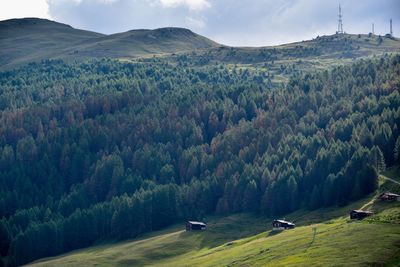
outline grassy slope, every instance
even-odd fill
[[[133,58],[143,56],[156,55],[180,52],[195,50],[200,49],[205,49],[217,46],[218,44],[189,30],[181,28],[171,28],[162,28],[154,30],[135,30],[106,36],[98,39],[94,42],[84,44],[74,47],[74,52],[90,57],[96,57],[129,58]]]
[[[380,265],[387,264],[397,266],[400,262],[400,202],[390,203],[383,203],[371,201],[377,195],[373,195],[345,207],[324,209],[309,212],[305,211],[298,211],[288,215],[287,219],[295,221],[298,226],[295,229],[277,233],[265,230],[270,226],[271,218],[256,217],[246,214],[240,214],[227,217],[210,218],[209,229],[203,232],[184,232],[181,224],[165,230],[144,236],[140,239],[114,244],[97,246],[73,252],[65,255],[36,262],[30,266],[175,266],[303,266],[318,265],[322,266],[335,265]],[[375,216],[361,221],[349,221],[348,216],[349,210],[361,207],[375,211]],[[389,191],[400,192],[400,186],[381,179],[381,191]],[[400,169],[390,169],[383,175],[400,181]],[[316,227],[316,236],[313,242],[313,231]]]
[[[253,66],[262,68],[269,64],[266,69],[277,75],[276,81],[286,81],[286,75],[280,73],[281,65],[288,67],[295,65],[299,70],[324,69],[328,66],[350,62],[357,58],[385,53],[400,52],[400,40],[383,37],[382,42],[378,42],[378,36],[354,35],[338,35],[326,36],[307,41],[269,47],[232,47],[222,46],[204,37],[182,28],[164,28],[153,30],[135,30],[117,34],[107,35],[76,29],[64,24],[41,19],[29,18],[0,21],[0,69],[9,69],[28,62],[52,58],[61,58],[67,60],[73,60],[97,57],[107,57],[126,60],[134,60],[138,58],[147,58],[155,56],[171,57],[175,54],[186,54],[189,58],[208,57],[213,62],[221,62],[229,64],[242,64],[247,68]],[[307,49],[318,51],[314,54],[307,54]],[[266,58],[265,53],[271,56]],[[196,51],[193,56],[191,51]],[[275,64],[271,64],[273,58]]]
[[[347,34],[342,35],[329,35],[310,40],[274,46],[260,47],[235,47],[221,46],[210,49],[202,53],[198,53],[194,56],[207,56],[213,60],[229,63],[239,64],[243,63],[252,64],[267,62],[274,60],[275,62],[287,60],[293,62],[300,60],[317,60],[322,61],[326,60],[349,59],[375,55],[380,55],[384,53],[400,52],[400,39],[396,38],[381,37],[381,43],[378,36],[359,35]]]
[[[189,30],[180,28],[164,28],[153,30],[135,30],[117,34],[107,35],[72,28],[71,26],[47,20],[34,18],[25,18],[0,21],[0,68],[5,69],[11,68],[21,64],[44,59],[55,58],[60,58],[72,60],[82,58],[102,57],[119,58],[134,58],[140,56],[150,56],[160,54],[180,52],[209,48],[218,46],[218,44],[204,37],[194,33]]]
[[[261,71],[273,75],[272,82],[276,85],[287,82],[292,73],[301,71],[310,72],[321,70],[325,70],[340,65],[353,63],[355,59],[381,56],[386,53],[400,53],[400,39],[395,39],[386,37],[382,37],[382,42],[379,42],[379,36],[374,36],[345,34],[343,35],[334,35],[319,37],[315,39],[311,40],[269,47],[228,47],[222,46],[200,51],[196,51],[196,53],[186,54],[190,62],[197,62],[206,57],[209,61],[205,64],[225,63],[228,67],[241,69],[245,69],[256,72]],[[180,55],[170,57],[171,59],[178,58]],[[306,53],[311,50],[315,52]]]
[[[30,18],[24,19],[16,19],[0,21],[0,66],[4,67],[17,65],[23,63],[57,56],[67,48],[99,38],[102,34],[82,30],[78,30],[64,24],[42,19]]]

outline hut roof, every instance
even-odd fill
[[[206,226],[206,223],[195,221],[188,221],[189,224],[196,225]]]
[[[274,220],[274,222],[277,222],[289,225],[291,225],[295,226],[295,224],[291,222],[284,220]]]
[[[352,210],[351,212],[359,213],[372,214],[374,213],[370,211],[360,210]]]
[[[396,197],[400,197],[400,195],[394,193],[388,192],[384,192],[386,193],[382,193],[381,196],[389,196]]]

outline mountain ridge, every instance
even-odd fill
[[[132,59],[171,56],[185,54],[189,57],[199,57],[194,61],[205,62],[212,61],[234,63],[248,63],[272,62],[278,60],[286,60],[316,58],[320,59],[354,58],[392,52],[400,52],[400,44],[399,39],[372,35],[335,34],[315,38],[311,40],[273,46],[253,47],[232,47],[220,44],[189,29],[178,27],[166,27],[154,29],[136,29],[108,35],[80,29],[76,29],[69,25],[46,19],[31,18],[0,20],[0,45],[2,49],[0,53],[0,70],[12,69],[26,63],[50,59],[82,60],[92,58]]]
[[[133,57],[171,53],[216,47],[220,45],[215,42],[195,33],[188,29],[176,27],[168,27],[151,30],[147,29],[132,30],[124,32],[107,35],[86,30],[76,29],[69,25],[45,19],[31,18],[26,18],[22,19],[15,19],[0,21],[0,45],[3,49],[0,53],[0,68],[14,67],[21,64],[44,59],[74,57],[114,57],[118,58]]]

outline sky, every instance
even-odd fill
[[[135,29],[151,29],[171,26],[188,28],[213,40],[223,44],[237,46],[259,46],[274,45],[312,39],[317,36],[333,34],[337,29],[338,4],[342,6],[343,23],[344,31],[350,33],[367,33],[372,31],[372,22],[375,26],[375,33],[383,35],[389,32],[389,19],[393,18],[393,31],[395,36],[400,36],[400,0],[0,0],[0,20],[13,18],[32,17],[45,18],[68,24],[77,28],[109,34]]]

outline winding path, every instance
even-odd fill
[[[391,178],[389,178],[383,175],[381,175],[382,177],[383,178],[387,180],[397,184],[400,185],[400,182],[397,181]]]

